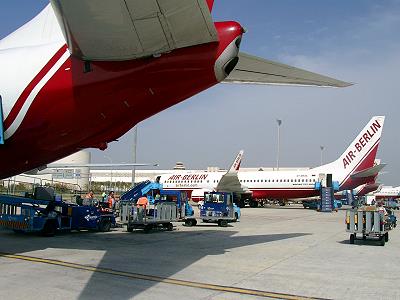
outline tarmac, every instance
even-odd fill
[[[349,235],[345,231],[344,210],[332,213],[321,213],[303,208],[299,204],[285,207],[253,208],[243,208],[240,222],[230,224],[228,228],[221,228],[213,224],[200,224],[195,227],[186,227],[177,222],[173,231],[157,231],[146,234],[139,230],[129,233],[120,227],[108,233],[84,232],[65,233],[49,238],[32,235],[16,234],[10,231],[0,231],[0,299],[209,299],[304,299],[311,298],[334,299],[400,299],[400,291],[397,287],[400,278],[400,235],[397,227],[390,232],[390,241],[383,247],[374,241],[356,241],[355,245],[349,245]]]

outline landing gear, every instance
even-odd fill
[[[259,201],[251,200],[250,205],[250,207],[255,208],[257,208],[259,203],[257,202]]]

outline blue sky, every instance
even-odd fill
[[[227,168],[240,148],[245,150],[244,166],[274,166],[276,157],[276,118],[282,118],[281,166],[316,166],[320,161],[319,145],[325,145],[324,162],[332,161],[338,157],[373,115],[386,115],[387,117],[378,156],[388,165],[380,180],[385,184],[400,185],[399,173],[400,167],[398,156],[400,145],[398,136],[400,107],[399,102],[400,88],[398,72],[400,65],[400,0],[373,1],[369,0],[300,0],[216,0],[213,16],[215,20],[237,20],[248,30],[243,40],[242,51],[308,69],[356,83],[353,87],[342,89],[242,86],[220,85],[204,92],[139,124],[138,161],[159,162],[162,168],[170,168],[178,161],[182,161],[190,168],[204,168],[211,165]],[[13,31],[40,11],[49,2],[41,0],[15,0],[0,2],[0,38]],[[132,134],[128,133],[117,143],[111,144],[106,153],[96,150],[92,151],[93,160],[108,162],[104,155],[110,156],[114,162],[127,162],[131,160]],[[167,123],[168,131],[163,129]]]

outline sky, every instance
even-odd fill
[[[379,181],[387,185],[400,185],[400,162],[398,158],[400,147],[398,132],[400,107],[398,100],[400,93],[399,75],[400,63],[400,0],[371,1],[367,0],[302,0],[216,0],[213,15],[214,21],[231,20],[239,21],[247,30],[242,43],[241,51],[292,65],[354,83],[352,87],[341,89],[298,87],[231,85],[221,84],[199,94],[140,123],[138,127],[138,143],[137,162],[158,162],[161,169],[172,168],[178,160],[183,162],[188,169],[202,169],[211,166],[228,167],[240,149],[245,149],[243,167],[275,166],[277,149],[277,118],[282,120],[281,133],[280,167],[312,167],[320,164],[320,146],[324,145],[323,162],[329,162],[338,158],[370,119],[373,115],[386,115],[386,120],[378,156],[387,166]],[[36,15],[49,2],[45,0],[15,0],[0,2],[0,38],[4,37]],[[92,162],[132,162],[133,133],[129,132],[117,142],[112,143],[106,151],[92,150]]]

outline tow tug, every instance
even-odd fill
[[[103,232],[110,231],[111,227],[115,224],[115,217],[111,210],[93,206],[80,206],[76,204],[62,201],[61,197],[56,196],[53,189],[48,187],[36,187],[32,197],[23,197],[7,195],[0,195],[0,227],[12,230],[17,233],[40,233],[45,236],[54,236],[57,231],[86,230],[95,230]],[[41,198],[41,195],[47,196]]]
[[[223,192],[206,192],[204,195],[204,204],[200,208],[200,217],[205,223],[212,222],[216,222],[221,227],[226,227],[229,222],[234,222],[239,218],[235,214],[235,209],[233,201],[233,193]]]

